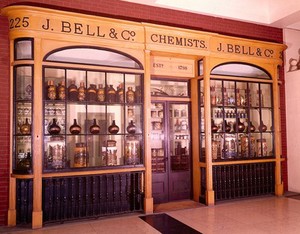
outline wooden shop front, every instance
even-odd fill
[[[283,195],[283,184],[281,178],[281,145],[278,67],[282,65],[281,55],[285,45],[225,36],[217,34],[151,24],[126,21],[36,7],[20,5],[6,7],[0,12],[9,18],[11,81],[11,164],[8,226],[32,222],[32,228],[40,228],[45,223],[140,211],[147,213],[153,213],[153,204],[184,199],[191,199],[212,206],[216,201],[269,194]]]

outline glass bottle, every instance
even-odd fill
[[[65,100],[66,94],[65,81],[63,81],[58,85],[57,90],[57,95],[59,100]]]
[[[126,99],[127,103],[134,103],[135,101],[135,93],[132,88],[133,87],[128,87],[128,89],[126,93]]]
[[[96,85],[94,84],[90,84],[90,86],[87,91],[87,100],[90,101],[96,101],[97,99],[97,94]]]
[[[48,129],[49,134],[54,135],[56,135],[60,133],[61,129],[59,125],[57,123],[57,119],[55,118],[54,117],[51,124],[49,124]]]
[[[142,97],[141,87],[139,86],[136,87],[135,96],[135,102],[137,103],[141,103]]]
[[[211,121],[211,130],[214,134],[215,133],[218,131],[218,126],[215,124],[213,118]]]
[[[257,106],[264,107],[264,102],[263,95],[261,91],[262,90],[257,90],[256,105]]]
[[[244,96],[240,93],[240,89],[235,90],[237,91],[237,95],[236,100],[237,98],[236,102],[237,104],[235,105],[240,106],[245,106],[246,104],[246,96]]]
[[[113,134],[117,134],[119,131],[119,127],[116,125],[115,120],[113,120],[111,125],[110,125],[108,129],[109,133]]]
[[[76,85],[75,86],[75,82],[76,81],[72,80],[70,86],[68,88],[68,99],[71,101],[77,101],[78,99],[78,89]]]
[[[262,132],[266,132],[267,131],[267,127],[263,122],[262,120],[261,123],[259,127],[259,130]]]
[[[49,144],[47,148],[48,148],[48,152],[47,163],[49,168],[56,168],[54,169],[65,168],[66,166],[66,159],[65,146],[64,137],[62,136],[52,136],[51,135]]]
[[[240,133],[244,131],[245,130],[245,126],[244,123],[241,122],[239,117],[237,123],[236,128],[237,132],[241,132]]]
[[[32,133],[31,132],[31,124],[29,124],[29,121],[27,117],[25,120],[25,123],[20,126],[20,130],[21,134],[25,134],[24,135]]]
[[[126,137],[125,148],[125,164],[128,165],[132,165],[139,164],[140,162],[140,143],[138,139],[134,139],[136,138],[133,136],[128,136]]]
[[[98,86],[97,95],[97,100],[100,102],[104,102],[105,100],[105,90],[103,86],[103,84],[99,84]]]
[[[77,124],[77,120],[75,118],[74,121],[72,125],[71,125],[69,129],[71,133],[71,134],[75,135],[80,134],[81,130],[81,127]]]
[[[186,120],[182,120],[180,123],[180,128],[183,132],[184,131],[188,130],[188,124]]]
[[[53,80],[49,80],[48,82],[47,91],[47,95],[48,99],[53,100],[57,99],[56,98],[56,85],[55,87],[54,82]]]
[[[211,88],[210,86],[211,92],[211,105],[214,106],[216,105],[216,97],[215,88],[213,85]]]
[[[136,131],[136,127],[133,122],[133,121],[132,119],[127,127],[127,132],[130,134],[134,134]]]
[[[76,143],[76,146],[74,150],[74,167],[78,168],[79,167],[86,167],[87,165],[87,160],[88,162],[87,155],[87,148],[85,143]]]
[[[78,89],[78,100],[80,101],[84,101],[86,98],[86,90],[84,84],[84,82],[80,82],[80,87]]]
[[[101,126],[97,125],[96,119],[93,119],[93,123],[90,127],[90,133],[95,134],[99,134],[100,132],[100,127]]]
[[[221,148],[221,143],[218,135],[216,135],[216,138],[212,140],[212,159],[215,160],[216,160],[221,157],[220,148]]]
[[[257,139],[257,157],[261,157],[268,156],[268,149],[267,142],[265,138],[261,138],[263,139]]]
[[[240,137],[242,138],[240,139],[241,143],[241,157],[245,158],[249,158],[250,157],[249,146],[249,136],[246,134]]]
[[[181,128],[181,126],[179,122],[179,120],[177,117],[174,127],[175,132],[180,132]]]
[[[250,122],[250,132],[255,132],[256,129],[251,120]]]
[[[26,173],[30,173],[32,164],[31,159],[31,154],[30,149],[28,149],[26,155],[26,157],[20,160],[20,161],[17,166],[17,169],[20,170],[24,171],[25,172],[26,170]]]
[[[228,95],[227,90],[224,86],[223,91],[223,102],[225,106],[228,106]]]
[[[245,99],[245,106],[248,106],[248,104],[251,108],[252,104],[252,98],[251,93],[249,89],[246,90]]]
[[[116,91],[113,87],[113,85],[109,85],[109,87],[107,91],[107,101],[110,103],[116,102]]]
[[[228,95],[228,105],[235,105],[235,96],[233,92],[230,92]]]
[[[231,127],[227,122],[227,120],[224,120],[224,130],[226,133],[230,132],[231,128]]]
[[[124,101],[124,91],[123,86],[124,85],[120,84],[117,89],[116,94],[117,103],[118,102],[123,103]]]

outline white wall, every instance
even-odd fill
[[[288,190],[294,192],[300,192],[300,70],[290,71],[289,70],[290,65],[288,61],[292,58],[299,60],[300,40],[300,31],[293,30],[289,29],[284,29],[284,40],[288,48],[285,52],[285,74],[286,96],[286,106],[287,128],[287,147],[288,169]]]

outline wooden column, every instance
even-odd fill
[[[199,141],[200,143],[199,134],[199,118],[198,97],[198,80],[199,79],[195,78],[190,80],[191,90],[191,108],[192,118],[191,116],[192,124],[191,132],[192,138],[192,153],[193,181],[193,200],[199,202],[200,192],[200,173],[199,160],[200,150]]]
[[[43,223],[42,206],[42,169],[43,145],[43,128],[40,126],[43,126],[43,120],[42,89],[43,86],[42,81],[42,59],[40,51],[42,51],[41,39],[35,37],[34,42],[34,71],[33,75],[34,80],[33,107],[33,119],[34,119],[32,136],[33,148],[32,160],[33,162],[33,202],[32,225],[32,229],[41,228]]]
[[[152,173],[151,152],[150,141],[151,143],[150,134],[151,118],[150,120],[151,112],[151,106],[150,83],[151,79],[150,70],[150,51],[146,49],[145,54],[145,60],[144,87],[144,145],[145,159],[144,157],[145,163],[145,188],[144,209],[145,213],[153,213],[153,208],[152,185]]]
[[[9,187],[9,197],[8,218],[8,226],[13,227],[11,226],[16,226],[16,179],[12,177],[11,178],[12,171],[13,159],[14,158],[10,157],[10,167],[9,174],[10,172]],[[13,116],[13,89],[13,85],[14,85],[12,81],[14,80],[13,77],[13,66],[10,66],[10,81],[11,79],[10,86],[10,96],[11,94],[10,101],[10,116]],[[13,151],[13,146],[12,133],[10,136],[10,155],[13,155],[14,149]],[[10,54],[13,55],[14,53],[14,44],[13,40],[10,40]],[[11,118],[10,122],[10,126],[11,134],[13,131],[13,127],[14,123],[13,122],[13,118]],[[13,64],[14,59],[13,56],[10,56],[10,64]]]
[[[206,167],[206,204],[209,205],[214,205],[215,201],[214,196],[213,186],[212,161],[211,138],[212,140],[211,127],[211,113],[210,92],[210,58],[206,57],[204,59],[204,67],[203,65],[204,71],[204,108],[205,130],[205,145]]]
[[[273,86],[272,84],[273,89],[273,93],[274,113],[274,122],[273,124],[275,136],[274,143],[275,141],[275,160],[276,158],[275,165],[275,194],[278,196],[282,196],[284,192],[283,181],[282,183],[281,172],[281,138],[280,133],[281,135],[280,126],[280,119],[279,96],[280,98],[278,79],[278,73],[277,66],[275,63],[274,67],[274,71],[272,76],[273,80]]]

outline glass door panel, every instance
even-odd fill
[[[169,128],[170,146],[171,166],[171,170],[175,171],[182,170],[189,170],[189,162],[190,140],[189,114],[188,104],[169,104],[170,121]]]
[[[165,147],[164,136],[165,132],[164,131],[164,117],[165,107],[163,103],[152,103],[151,108],[151,145],[152,167],[152,172],[157,173],[167,172],[166,171]]]

